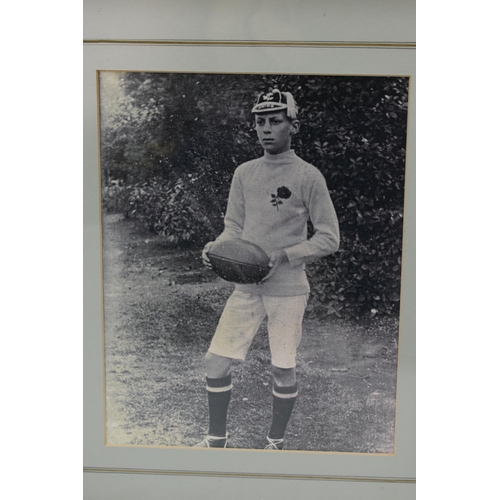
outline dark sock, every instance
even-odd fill
[[[273,412],[271,428],[268,437],[272,439],[283,439],[286,429],[289,420],[297,397],[297,383],[289,387],[280,387],[274,384],[273,391]]]
[[[226,427],[228,407],[230,402],[232,385],[231,380],[231,375],[221,378],[206,378],[209,408],[209,436],[226,437]],[[220,440],[220,447],[224,446],[224,440]],[[219,443],[214,441],[213,447],[217,447]]]

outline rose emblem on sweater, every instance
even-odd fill
[[[284,204],[282,200],[290,199],[292,193],[291,192],[286,186],[282,186],[277,189],[277,193],[275,194],[271,194],[272,199],[270,201],[277,209],[278,212],[279,210],[279,205],[280,205]]]

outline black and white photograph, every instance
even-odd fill
[[[394,455],[398,405],[397,396],[401,279],[404,244],[404,218],[409,76],[159,72],[106,70],[97,72],[102,253],[103,343],[105,410],[105,442],[107,446],[186,447],[194,453],[206,448]]]

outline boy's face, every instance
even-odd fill
[[[291,136],[298,131],[299,123],[297,120],[290,121],[287,116],[284,110],[259,114],[255,114],[255,119],[256,129],[259,141],[265,151],[271,154],[279,154],[290,150],[291,144]]]

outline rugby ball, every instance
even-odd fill
[[[246,240],[236,239],[217,242],[213,245],[207,255],[212,265],[212,270],[219,276],[227,281],[243,284],[258,283],[270,272],[268,254],[257,245]]]

